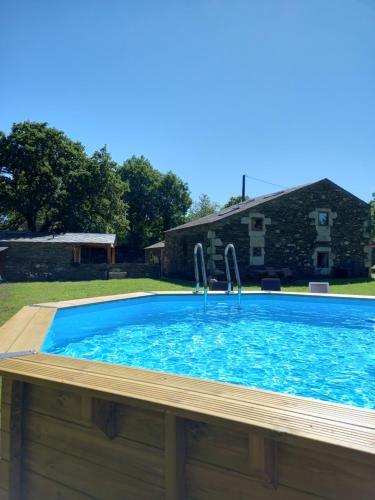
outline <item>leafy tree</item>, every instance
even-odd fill
[[[192,203],[189,190],[188,185],[173,173],[170,171],[165,174],[162,177],[158,195],[159,207],[160,214],[162,221],[162,232],[181,224],[185,221],[186,214]]]
[[[120,177],[129,184],[129,189],[124,198],[128,206],[127,217],[129,221],[129,232],[126,239],[126,246],[127,258],[134,259],[143,258],[143,248],[149,244],[163,238],[163,231],[184,221],[184,216],[191,203],[187,184],[170,171],[164,175],[154,168],[146,158],[133,156],[125,162],[119,170]]]
[[[231,206],[235,205],[242,202],[242,196],[240,195],[236,196],[231,196],[227,203],[223,205],[223,208],[227,208]],[[245,196],[245,201],[249,199],[249,196]]]
[[[375,240],[375,193],[373,193],[373,199],[370,203],[371,207],[371,235],[373,240]]]
[[[105,149],[94,154],[92,158],[88,158],[82,145],[69,139],[62,131],[48,127],[47,123],[26,122],[14,124],[9,135],[0,134],[0,226],[10,229],[26,228],[31,231],[43,230],[68,231],[104,231],[121,226],[123,231],[126,227],[126,221],[124,215],[125,207],[122,197],[126,187],[115,172],[115,166]]]
[[[128,183],[129,189],[124,198],[128,206],[127,216],[129,223],[129,232],[126,239],[128,257],[133,258],[139,257],[143,255],[143,248],[152,240],[155,233],[159,235],[160,217],[158,207],[158,192],[161,182],[161,174],[153,168],[149,161],[142,156],[138,158],[134,156],[124,162],[123,166],[119,168],[119,173],[122,180]]]
[[[192,221],[210,214],[220,209],[220,205],[217,203],[212,201],[208,195],[204,193],[200,195],[198,201],[194,202],[192,206],[187,215],[187,220]]]

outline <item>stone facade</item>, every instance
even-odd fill
[[[3,260],[3,279],[10,282],[25,281],[73,281],[99,279],[107,279],[110,265],[105,263],[101,264],[73,264],[73,251],[74,245],[70,244],[61,244],[13,242],[7,242],[7,250]]]
[[[224,248],[229,243],[235,244],[240,271],[243,279],[248,279],[253,269],[264,267],[272,267],[277,269],[288,268],[292,271],[294,277],[311,277],[319,275],[342,276],[368,276],[370,264],[370,210],[368,205],[327,179],[288,192],[284,195],[267,200],[246,211],[242,210],[214,222],[173,230],[166,232],[165,247],[165,276],[192,279],[194,275],[193,260],[193,249],[196,242],[203,242],[206,252],[208,274],[218,277],[224,275]]]
[[[129,278],[153,277],[157,279],[160,275],[160,265],[136,263],[108,264],[110,263],[92,263],[88,264],[74,263],[73,250],[76,245],[67,243],[40,243],[12,242],[6,241],[7,250],[1,253],[1,275],[4,281],[14,282],[33,281],[78,281],[102,279],[108,279],[108,272],[114,268],[124,270]]]

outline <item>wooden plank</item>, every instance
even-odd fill
[[[89,399],[90,409],[90,413],[85,409],[82,395],[69,390],[64,385],[56,389],[51,387],[29,384],[25,397],[25,407],[29,410],[43,414],[57,417],[57,418],[78,423],[82,425],[90,425],[91,413],[91,398]]]
[[[2,456],[1,458],[9,462],[8,471],[8,479],[7,484],[4,484],[4,488],[8,490],[8,496],[9,500],[19,500],[22,496],[22,463],[23,443],[22,428],[24,383],[3,377],[2,382],[2,386],[7,399],[11,403],[2,403],[1,420],[1,432],[2,436],[1,443],[1,450]],[[4,435],[8,430],[8,436]]]
[[[116,403],[97,398],[92,398],[92,423],[110,439],[112,439],[116,436],[117,432],[116,425]]]
[[[0,374],[14,374],[18,377],[33,381],[47,381],[78,387],[92,391],[100,397],[108,394],[143,400],[170,408],[194,412],[248,425],[257,429],[269,429],[283,436],[292,435],[329,443],[370,453],[375,455],[375,429],[358,425],[348,424],[330,419],[296,413],[275,408],[263,406],[238,399],[220,397],[184,389],[180,389],[99,374],[85,372],[80,369],[69,369],[30,362],[28,358],[0,360]]]
[[[206,394],[254,403],[264,406],[269,406],[287,411],[326,418],[347,423],[351,423],[375,429],[375,412],[372,410],[325,402],[314,399],[304,398],[229,384],[182,376],[149,370],[140,369],[112,364],[44,354],[39,354],[27,360],[33,363],[41,362],[46,365],[74,369],[83,370],[88,373],[103,374],[113,377],[125,378],[142,382],[148,382],[164,386],[189,390]]]
[[[9,500],[8,491],[0,487],[0,500]]]
[[[176,417],[172,412],[167,411],[165,415],[165,480],[166,500],[185,500],[185,477],[184,473],[185,459],[184,428],[184,423],[183,419]]]
[[[164,417],[163,412],[150,409],[147,410],[128,405],[118,405],[116,414],[117,420],[116,428],[119,436],[133,441],[162,449],[164,449],[165,436]]]
[[[3,459],[0,459],[0,488],[1,488],[5,491],[7,491],[8,487],[9,469],[9,462]]]
[[[70,455],[33,442],[27,442],[25,446],[25,464],[28,470],[90,496],[100,499],[107,500],[109,495],[111,499],[126,500],[162,500],[164,496],[164,490],[158,487],[87,460]]]
[[[277,445],[275,441],[265,437],[261,434],[250,432],[248,435],[248,441],[249,463],[250,474],[253,475],[259,479],[271,484],[275,488],[277,485]]]
[[[374,466],[354,461],[348,458],[334,455],[324,452],[324,449],[310,450],[303,447],[292,446],[284,443],[280,443],[278,456],[279,466],[279,481],[284,485],[330,498],[343,500],[364,499],[374,498],[375,486]]]
[[[186,447],[186,454],[187,458],[202,462],[245,474],[249,474],[248,453],[248,433],[243,429],[236,429],[223,425],[195,421],[188,419],[185,425]]]
[[[155,295],[155,293],[151,292],[132,292],[134,293],[121,294],[105,296],[95,297],[90,297],[86,298],[63,301],[50,302],[46,303],[42,303],[38,304],[39,306],[61,308],[61,309],[81,306],[94,304],[107,302],[111,302],[123,300],[129,300],[137,298],[148,297]]]
[[[263,483],[242,474],[231,472],[231,471],[189,460],[186,465],[186,477],[188,488],[187,496],[191,500],[281,500],[327,500],[327,497],[315,495],[280,485],[277,489],[271,488],[265,488]],[[334,499],[339,500],[339,496]]]
[[[56,308],[49,308],[35,307],[36,313],[30,322],[27,326],[27,331],[25,330],[19,335],[9,347],[8,351],[37,350],[39,350],[44,341],[47,332],[56,312]]]
[[[29,306],[25,306],[17,313],[4,324],[0,328],[0,352],[7,352],[15,341],[27,328],[31,323],[35,315],[37,314],[38,308],[31,307]]]
[[[125,475],[124,481],[125,483],[127,476],[164,489],[164,454],[161,450],[118,437],[110,440],[94,428],[90,429],[76,424],[29,412],[25,420],[25,438],[28,443],[36,443],[58,451],[63,454],[90,462]]]
[[[24,489],[27,493],[27,499],[30,500],[91,500],[97,497],[90,496],[54,481],[52,481],[47,478],[29,471],[25,471],[24,476]]]

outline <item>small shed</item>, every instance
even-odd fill
[[[161,241],[149,246],[144,248],[145,252],[145,264],[160,264],[160,274],[163,275],[164,261],[164,257],[165,241]]]
[[[2,278],[8,281],[67,280],[106,279],[111,266],[115,264],[115,255],[116,235],[100,233],[62,233],[58,234],[21,232],[0,232],[0,247],[8,247],[2,260]]]

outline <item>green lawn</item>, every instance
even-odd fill
[[[45,282],[4,284],[0,285],[0,326],[24,305],[59,300],[63,300],[140,291],[149,291],[168,290],[173,291],[193,289],[193,283],[189,282],[155,280],[151,279],[127,279],[123,280],[114,280],[75,282]],[[355,279],[351,280],[330,280],[332,293],[367,295],[375,295],[375,280]],[[307,292],[307,282],[302,282],[297,285],[293,284],[282,289],[289,291]],[[258,290],[259,286],[245,286],[245,290]]]

